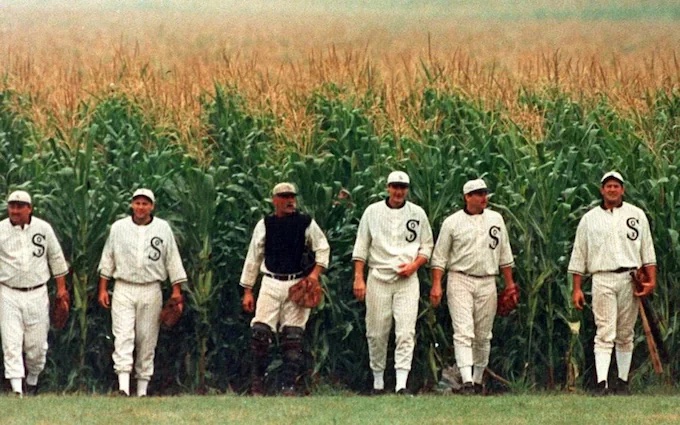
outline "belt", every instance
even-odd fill
[[[15,290],[23,292],[27,292],[35,290],[40,288],[46,285],[46,283],[43,283],[35,286],[29,287],[14,287],[10,286],[3,282],[0,282],[0,284],[13,290]]]
[[[633,271],[637,269],[636,267],[620,267],[614,270],[608,271],[605,272],[616,273],[623,273]]]
[[[305,272],[300,272],[289,274],[281,274],[271,273],[265,272],[264,275],[274,279],[284,281],[288,281],[300,278],[305,276]]]
[[[478,279],[484,278],[488,278],[498,276],[496,275],[474,275],[459,271],[454,271],[455,273],[459,273],[466,276],[476,278],[480,278]]]

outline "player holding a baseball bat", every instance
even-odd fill
[[[641,209],[623,201],[624,189],[624,180],[620,173],[611,170],[602,177],[600,191],[602,203],[585,214],[579,222],[568,270],[573,276],[573,286],[572,301],[577,309],[583,309],[585,299],[582,289],[582,277],[586,274],[592,274],[592,306],[596,327],[594,349],[598,394],[629,394],[628,377],[632,358],[634,330],[639,308],[637,297],[644,298],[653,292],[656,282],[656,258],[647,217]],[[615,351],[618,376],[616,382],[610,386],[607,380],[613,347]],[[632,271],[644,269],[644,277],[639,289],[634,289]]]

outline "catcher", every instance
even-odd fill
[[[64,320],[60,323],[53,323],[56,328],[63,327],[68,316],[69,304],[69,294],[66,288],[66,276],[68,269],[61,247],[50,224],[32,215],[33,211],[31,196],[26,191],[15,191],[10,194],[7,201],[8,217],[0,222],[0,331],[2,335],[2,345],[5,376],[10,382],[13,392],[20,397],[23,393],[23,378],[25,377],[26,393],[34,396],[37,392],[39,375],[45,367],[48,344],[48,333],[50,325],[50,316],[47,283],[52,274],[57,286],[54,312],[56,320]]]
[[[292,183],[279,183],[271,190],[274,213],[260,220],[254,230],[239,283],[244,289],[242,308],[246,313],[256,312],[251,322],[251,347],[253,359],[251,390],[252,395],[261,395],[265,393],[264,379],[269,362],[269,349],[274,337],[274,333],[278,331],[283,356],[282,393],[291,396],[296,394],[296,382],[303,366],[302,348],[304,329],[310,314],[310,309],[320,301],[321,291],[319,276],[328,265],[330,253],[328,241],[316,222],[309,216],[298,211],[296,202],[297,190]],[[253,287],[260,272],[264,274],[256,306],[253,292]],[[306,251],[313,253],[313,261]]]
[[[448,269],[447,284],[447,298],[454,331],[453,337],[456,363],[460,371],[463,384],[460,394],[483,394],[483,375],[489,359],[492,330],[495,314],[508,315],[516,306],[519,299],[519,289],[513,280],[512,269],[514,263],[505,222],[499,213],[487,209],[488,189],[483,179],[469,180],[463,187],[465,207],[445,219],[435,246],[431,262],[432,276],[432,287],[430,293],[430,301],[435,308],[440,304],[442,296],[442,279],[444,271]],[[505,291],[497,299],[496,279],[500,269],[505,281]]]

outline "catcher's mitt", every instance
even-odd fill
[[[51,321],[54,328],[59,329],[63,329],[69,317],[70,305],[70,298],[67,292],[66,295],[56,298],[51,312]]]
[[[166,301],[164,306],[161,311],[160,318],[161,324],[166,328],[171,328],[175,326],[181,317],[183,309],[183,300],[178,300],[171,298]]]
[[[323,296],[323,292],[321,286],[318,282],[314,282],[306,278],[304,278],[289,288],[289,299],[300,306],[307,308],[312,308],[318,306]]]
[[[506,287],[504,291],[500,295],[498,299],[497,312],[498,316],[507,316],[517,307],[519,299],[519,289],[517,285],[515,285],[510,287]]]

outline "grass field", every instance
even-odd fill
[[[424,207],[436,233],[445,216],[461,206],[460,188],[467,179],[483,177],[493,189],[492,207],[502,212],[508,225],[522,297],[517,312],[495,323],[490,367],[517,389],[587,388],[594,381],[592,351],[594,328],[592,311],[577,312],[572,306],[567,265],[578,219],[598,200],[597,181],[604,172],[616,167],[627,179],[626,196],[650,215],[660,274],[653,299],[670,357],[662,377],[653,374],[642,336],[635,339],[632,383],[637,389],[680,382],[680,154],[680,5],[677,1],[429,0],[266,1],[206,0],[9,0],[0,2],[0,195],[22,187],[34,193],[37,214],[53,224],[72,266],[73,313],[65,330],[52,333],[42,388],[69,393],[108,392],[113,384],[111,316],[96,305],[97,267],[108,226],[127,209],[132,188],[153,187],[159,201],[156,212],[173,224],[190,280],[187,312],[176,329],[160,333],[153,387],[160,395],[244,392],[249,383],[249,322],[252,317],[242,313],[238,280],[253,226],[270,209],[269,190],[284,178],[300,186],[300,204],[327,233],[334,257],[324,278],[325,302],[313,311],[305,335],[313,383],[362,392],[369,381],[363,305],[352,296],[352,248],[362,210],[384,193],[386,173],[396,168],[410,173],[412,184],[410,199]],[[453,358],[448,308],[433,309],[427,300],[429,277],[422,269],[422,295],[411,381],[415,388],[430,388]],[[73,402],[118,406],[119,400],[73,397]],[[220,404],[206,397],[182,415],[204,414],[202,403]],[[50,414],[57,408],[38,406],[21,412],[30,415]],[[225,397],[224,406],[260,403],[255,400]],[[132,400],[134,406],[196,399]],[[323,413],[345,417],[355,411],[344,406]],[[358,405],[376,401],[347,397]],[[432,399],[434,404],[449,405],[449,399]],[[272,377],[280,364],[273,361]]]
[[[412,398],[394,396],[372,397],[342,396],[319,396],[300,398],[255,398],[231,396],[194,396],[136,399],[125,399],[100,396],[42,396],[22,400],[0,396],[0,424],[46,424],[53,425],[78,423],[98,425],[111,424],[333,424],[536,424],[676,424],[680,419],[680,407],[675,396],[642,396],[598,398],[580,395],[528,395],[489,397],[419,396]]]

